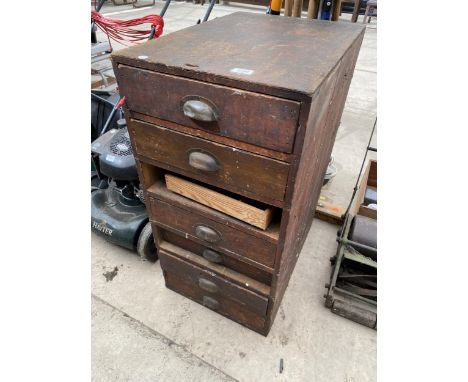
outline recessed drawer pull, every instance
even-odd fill
[[[220,165],[216,158],[212,155],[208,153],[196,150],[193,150],[189,152],[188,160],[189,158],[189,165],[194,168],[200,170],[205,171],[214,172],[220,169]]]
[[[218,309],[220,305],[218,301],[215,299],[208,296],[203,296],[203,305],[211,309],[216,310]]]
[[[211,293],[215,293],[218,292],[219,289],[217,285],[213,282],[209,280],[202,278],[200,278],[198,283],[200,288],[206,291]]]
[[[219,115],[215,105],[210,101],[202,97],[196,96],[190,96],[182,98],[182,110],[185,116],[198,121],[207,122],[213,122],[217,120]]]
[[[220,241],[221,239],[221,235],[215,230],[209,227],[202,225],[199,225],[195,226],[195,233],[196,237],[211,243],[216,243]]]
[[[222,263],[223,261],[222,255],[210,249],[204,249],[202,255],[205,259],[213,263]]]

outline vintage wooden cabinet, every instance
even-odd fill
[[[237,12],[113,54],[113,64],[121,95],[126,97],[125,112],[139,173],[167,287],[264,335],[268,334],[311,224],[364,33],[363,26]],[[168,180],[176,180],[181,193],[168,189]],[[253,207],[252,217],[242,207],[242,203]],[[222,195],[228,202],[219,202],[212,195]],[[261,221],[257,226],[249,223],[247,217]],[[315,269],[309,269],[310,277],[314,277]]]

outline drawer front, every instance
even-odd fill
[[[154,125],[142,122],[130,120],[130,129],[137,154],[181,170],[188,176],[219,187],[227,189],[257,200],[269,200],[284,201],[289,165],[283,162],[250,153],[243,151]]]
[[[228,253],[250,259],[258,263],[265,265],[271,269],[274,265],[276,245],[272,243],[224,225],[193,212],[182,209],[153,198],[149,198],[149,205],[151,214],[150,219],[158,225],[164,227],[165,226],[183,233],[185,237],[199,241],[213,249],[224,251]]]
[[[187,239],[182,236],[169,231],[161,229],[160,231],[161,239],[185,250],[202,257],[212,263],[224,266],[267,285],[271,285],[272,275],[265,271],[231,257],[221,252],[214,250],[207,246],[202,245],[192,240]]]
[[[258,329],[262,329],[264,324],[268,303],[268,299],[236,285],[213,274],[208,271],[190,264],[163,251],[160,251],[160,261],[166,282],[166,286],[194,300],[215,311],[241,323]]]
[[[120,93],[126,96],[126,103],[130,110],[138,112],[187,126],[201,129],[220,135],[274,150],[288,153],[292,152],[299,116],[300,103],[293,101],[222,86],[130,67],[125,65],[119,65],[117,75]]]

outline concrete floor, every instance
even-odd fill
[[[308,236],[269,336],[265,338],[165,288],[159,263],[141,262],[136,255],[124,249],[109,244],[97,236],[92,236],[92,375],[94,381],[252,381],[363,382],[376,380],[376,332],[353,322],[335,315],[325,308],[323,296],[330,273],[329,257],[335,253],[337,227],[315,219]],[[345,206],[350,198],[376,114],[376,24],[374,20],[367,28],[333,153],[339,173],[324,189],[337,205]],[[206,6],[178,2],[171,5],[165,17],[165,34],[190,26],[203,16]],[[157,13],[161,6],[160,1],[154,9],[141,9],[135,12],[128,6],[117,7],[106,6],[101,13],[130,12],[111,15],[116,18],[131,18],[150,13]],[[264,13],[264,8],[243,6],[216,5],[211,18],[217,17],[240,10]],[[112,280],[106,281],[104,274],[115,268],[119,270]],[[349,21],[349,15],[343,14],[343,22]],[[284,366],[282,374],[279,369],[281,358]]]

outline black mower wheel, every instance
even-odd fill
[[[137,248],[137,252],[142,260],[147,260],[155,262],[158,258],[157,254],[157,250],[154,242],[152,230],[150,221],[144,227],[141,232],[138,239]]]

